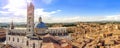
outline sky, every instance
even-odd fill
[[[120,0],[18,0],[20,1],[16,0],[0,0],[0,22],[12,22],[10,21],[17,22],[26,22],[27,17],[26,13],[27,15],[26,9],[28,1],[29,2],[33,2],[33,3],[35,7],[35,22],[38,22],[38,18],[41,16],[43,18],[43,22],[50,23],[68,22],[72,22],[85,21],[120,21]]]

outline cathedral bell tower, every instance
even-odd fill
[[[33,6],[32,2],[31,2],[27,4],[27,36],[33,36],[34,32],[34,4]]]

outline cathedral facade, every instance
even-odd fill
[[[39,18],[39,23],[38,24],[34,25],[34,5],[32,3],[28,3],[28,5],[27,5],[27,26],[26,29],[16,29],[16,28],[15,29],[13,23],[11,23],[10,28],[7,30],[7,32],[6,32],[6,44],[12,45],[13,47],[15,47],[15,48],[45,48],[41,46],[44,46],[45,43],[47,42],[49,42],[49,41],[52,42],[51,40],[54,40],[53,43],[55,40],[59,40],[63,38],[70,39],[70,37],[67,31],[66,31],[66,27],[55,27],[55,28],[52,27],[51,28],[48,28],[45,24],[44,22],[42,22],[42,18],[41,17]],[[57,39],[54,40],[54,37],[57,37]],[[49,36],[52,36],[52,37],[49,37]],[[45,36],[47,36],[46,38]],[[44,43],[45,42],[45,43]],[[56,42],[55,43],[56,43]]]

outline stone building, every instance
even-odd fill
[[[67,31],[66,32],[66,27],[62,27],[54,28],[56,27],[52,28],[48,28],[45,24],[46,23],[42,22],[42,18],[40,16],[39,21],[39,23],[34,26],[34,5],[30,2],[29,4],[28,2],[27,9],[27,27],[24,29],[18,29],[14,27],[13,23],[12,22],[9,29],[7,29],[6,36],[6,44],[8,44],[16,48],[41,48],[43,45],[44,36],[48,34],[50,34],[52,36],[59,38],[59,40],[63,38],[70,39],[70,37]]]
[[[2,28],[0,28],[0,42],[4,42],[6,38],[5,39],[6,35],[6,29]]]

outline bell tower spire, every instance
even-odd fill
[[[29,35],[33,35],[34,33],[34,6],[32,2],[28,3],[27,4],[27,33],[28,37]]]
[[[14,29],[14,27],[13,20],[10,25],[10,29]]]

